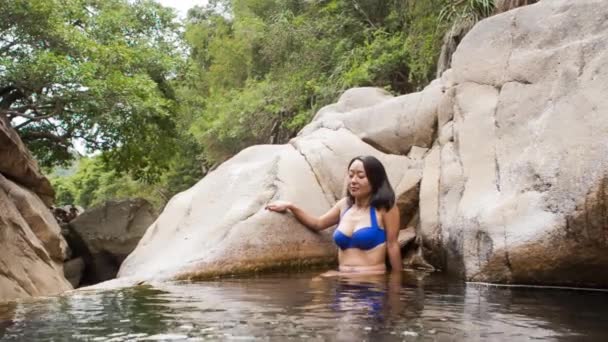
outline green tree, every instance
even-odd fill
[[[60,201],[71,201],[87,206],[112,198],[143,196],[162,206],[172,195],[191,186],[211,168],[247,146],[266,143],[285,143],[301,129],[321,107],[333,102],[348,88],[360,86],[382,87],[397,95],[419,90],[433,79],[444,33],[459,16],[442,14],[452,0],[210,0],[207,5],[191,9],[181,31],[170,11],[150,1],[109,0],[105,1],[83,0],[17,1],[0,0],[9,10],[0,14],[0,28],[6,33],[0,42],[0,81],[13,88],[3,87],[1,111],[10,120],[44,164],[56,164],[71,158],[70,147],[75,138],[83,140],[90,149],[102,151],[99,156],[81,161],[77,173],[67,177],[53,177]],[[11,46],[14,36],[20,41]]]
[[[211,2],[206,6],[190,10],[186,25],[185,38],[190,50],[188,72],[179,85],[177,93],[181,103],[180,112],[190,131],[201,143],[205,159],[211,163],[223,160],[249,145],[264,143],[284,143],[306,124],[319,108],[334,101],[347,88],[359,86],[383,87],[396,94],[401,94],[419,90],[433,79],[442,36],[446,26],[437,19],[445,0],[412,1],[392,0],[329,0],[325,1],[283,0],[233,0]]]
[[[73,162],[77,164],[76,172],[66,176],[57,175],[57,171],[51,174],[50,180],[56,192],[56,203],[59,205],[76,204],[81,206],[87,208],[100,204],[108,200],[117,200],[136,197],[144,198],[150,201],[157,207],[162,206],[165,202],[159,192],[160,190],[158,186],[153,184],[147,184],[139,180],[134,179],[129,174],[120,174],[113,170],[108,169],[99,155],[95,157],[86,157]]]
[[[172,152],[176,130],[173,116],[176,110],[175,97],[171,80],[176,74],[183,55],[173,12],[152,1],[102,0],[0,0],[0,110],[0,117],[11,123],[42,165],[48,166],[67,163],[73,156],[72,150],[75,141],[81,141],[88,150],[108,151],[103,156],[117,170],[134,170],[136,177],[151,177],[160,173]]]

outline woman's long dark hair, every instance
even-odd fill
[[[395,194],[393,189],[390,184],[387,174],[383,165],[378,159],[372,156],[357,156],[350,161],[347,168],[349,169],[353,162],[357,160],[362,161],[366,175],[371,187],[371,194],[370,205],[377,209],[383,208],[388,211],[395,205]],[[347,189],[346,193],[348,200],[348,206],[352,206],[354,203],[354,198]]]

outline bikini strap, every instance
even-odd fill
[[[371,226],[374,227],[379,227],[377,221],[376,211],[374,207],[372,206],[370,206],[370,214]]]

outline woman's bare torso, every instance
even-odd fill
[[[385,272],[386,243],[383,243],[369,250],[364,250],[356,248],[339,249],[338,258],[341,272],[362,272],[366,273]],[[341,210],[341,218],[337,229],[346,236],[352,236],[357,230],[371,226],[370,208],[360,209],[344,206]],[[383,211],[377,209],[376,212],[378,225],[383,229],[384,228],[383,219]]]

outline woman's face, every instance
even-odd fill
[[[351,195],[356,198],[364,198],[370,195],[372,190],[366,174],[364,167],[363,162],[359,160],[355,160],[349,168],[348,173],[348,190]]]

